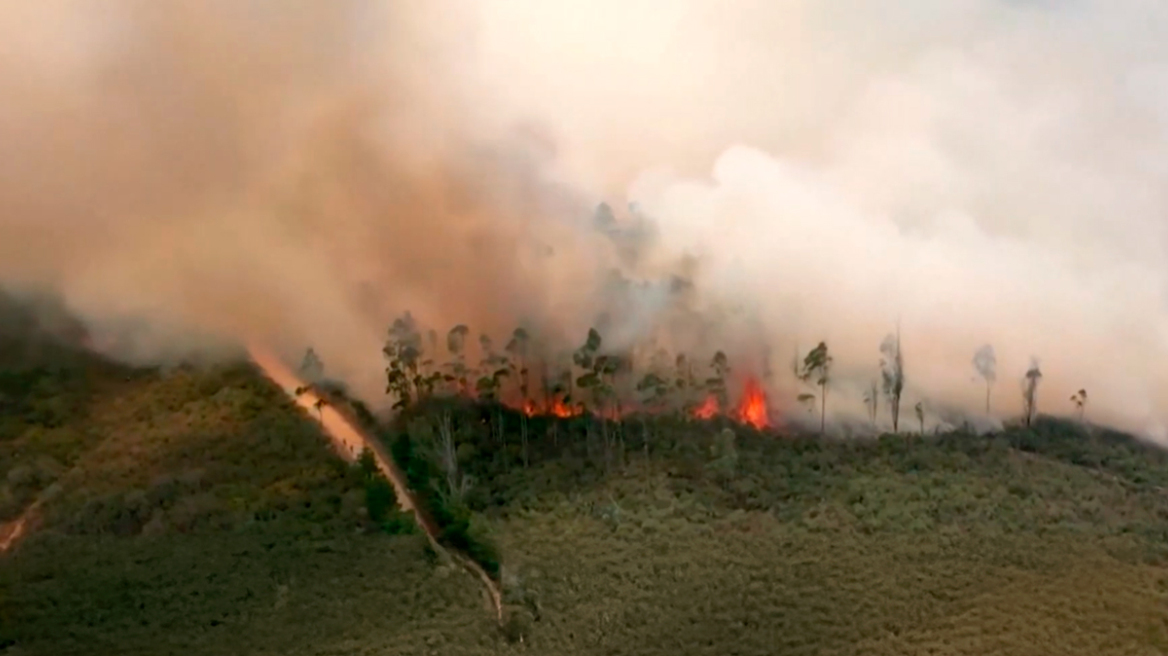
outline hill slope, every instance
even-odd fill
[[[777,437],[739,426],[719,431],[718,424],[661,418],[607,427],[616,455],[603,457],[602,430],[589,418],[549,425],[533,419],[527,426],[531,465],[524,468],[517,431],[509,427],[501,445],[474,414],[453,415],[464,472],[479,483],[465,494],[502,541],[504,590],[512,607],[526,609],[530,645],[544,653],[571,654],[1103,654],[1164,653],[1168,646],[1168,457],[1129,438],[1052,421],[990,437],[964,434],[841,442],[811,437]],[[427,432],[416,419],[407,433],[422,442]]]
[[[436,563],[421,534],[389,535],[369,520],[362,472],[336,458],[312,421],[297,411],[283,393],[246,366],[166,372],[130,371],[61,347],[35,361],[7,362],[4,431],[0,439],[5,521],[39,498],[29,535],[0,560],[0,641],[16,653],[281,653],[357,653],[390,647],[394,653],[454,653],[446,647],[495,643],[498,638],[478,585],[458,568]]]
[[[501,640],[480,586],[461,569],[435,561],[420,534],[394,534],[401,524],[372,521],[364,472],[337,459],[314,423],[248,366],[160,371],[128,370],[53,344],[30,347],[0,349],[0,521],[11,521],[39,500],[27,537],[0,559],[0,641],[11,653],[456,654],[535,653],[558,654],[1147,654],[1168,652],[1168,457],[1121,436],[1050,422],[996,436],[954,435],[845,442],[765,434],[740,426],[661,417],[604,426],[592,419],[529,420],[499,408],[451,404],[420,408],[380,433],[394,454],[405,454],[411,482],[455,519],[467,514],[502,551],[501,576],[516,644]]]

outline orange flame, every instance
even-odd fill
[[[758,379],[752,376],[745,379],[741,399],[727,411],[723,409],[716,395],[709,394],[699,406],[690,411],[691,416],[705,421],[723,414],[737,421],[762,429],[772,427],[766,394]],[[609,405],[601,409],[587,410],[583,407],[570,405],[558,394],[548,398],[519,401],[514,399],[503,401],[506,405],[531,417],[554,417],[563,419],[580,416],[588,412],[602,418],[616,421],[638,412],[653,411],[636,405]]]
[[[567,418],[579,415],[581,411],[572,407],[559,398],[547,399],[543,404],[538,403],[534,400],[526,400],[519,409],[530,417],[539,416],[552,416],[560,418]]]
[[[710,394],[702,404],[693,411],[694,416],[701,419],[710,419],[717,415],[720,408],[716,397]]]
[[[737,416],[739,420],[760,429],[770,425],[766,394],[756,378],[750,377],[745,382],[742,398],[737,409]]]

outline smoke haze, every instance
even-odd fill
[[[1088,417],[1163,440],[1168,412],[1168,312],[1165,295],[1168,200],[1168,8],[1137,0],[1051,2],[1014,0],[896,1],[604,0],[381,0],[112,0],[101,5],[75,0],[16,4],[0,27],[0,136],[8,154],[0,164],[0,283],[12,289],[51,291],[84,317],[107,350],[134,362],[150,362],[197,353],[232,355],[244,341],[261,341],[291,354],[312,343],[332,371],[375,400],[383,388],[379,351],[388,322],[406,308],[438,331],[459,322],[501,337],[520,322],[559,346],[574,346],[606,314],[606,339],[624,346],[657,337],[677,346],[717,343],[754,368],[775,370],[772,400],[791,405],[790,358],[824,339],[836,359],[834,413],[862,416],[861,393],[878,373],[880,340],[900,322],[906,369],[905,408],[922,399],[933,409],[983,413],[985,389],[971,358],[987,342],[998,356],[993,405],[1003,416],[1021,411],[1020,380],[1034,355],[1042,364],[1039,410],[1070,413],[1069,395],[1084,386],[1091,396]],[[603,199],[617,208],[616,228],[597,229],[592,210]],[[668,292],[675,275],[693,285],[685,296]],[[612,269],[643,285],[613,286]]]

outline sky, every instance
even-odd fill
[[[375,403],[385,390],[380,349],[388,323],[406,309],[440,333],[458,322],[503,339],[516,324],[531,327],[550,354],[577,346],[590,325],[604,324],[612,348],[726,349],[739,372],[771,370],[771,400],[782,412],[799,413],[790,359],[824,339],[834,355],[832,419],[863,416],[862,392],[879,374],[879,343],[900,324],[909,404],[926,403],[933,421],[957,413],[983,419],[985,389],[971,361],[979,346],[993,344],[998,364],[993,416],[1009,417],[1021,408],[1020,379],[1035,358],[1042,368],[1039,410],[1071,414],[1070,394],[1085,387],[1090,418],[1158,440],[1168,439],[1168,310],[1166,304],[1168,185],[1168,8],[1146,0],[1011,1],[569,0],[294,0],[110,0],[99,10],[83,0],[44,0],[17,6],[0,27],[0,134],[8,155],[0,164],[0,286],[57,294],[87,322],[109,353],[135,363],[239,355],[241,344],[261,342],[291,358],[311,344],[333,372]],[[598,229],[593,218],[600,201],[613,206],[619,231]],[[685,295],[668,292],[675,277],[689,283]]]

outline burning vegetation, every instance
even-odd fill
[[[383,352],[386,360],[387,393],[395,399],[394,408],[401,410],[432,398],[462,398],[485,404],[500,404],[529,416],[568,418],[587,415],[617,421],[638,415],[680,414],[699,419],[723,417],[761,429],[773,426],[772,414],[761,379],[748,371],[732,370],[727,354],[718,350],[707,363],[696,364],[685,354],[672,355],[660,348],[642,365],[631,354],[607,351],[601,334],[592,327],[581,345],[570,352],[552,355],[523,328],[516,328],[501,349],[488,334],[479,335],[472,343],[470,327],[460,324],[448,330],[443,340],[434,330],[423,331],[408,312],[391,325]]]

